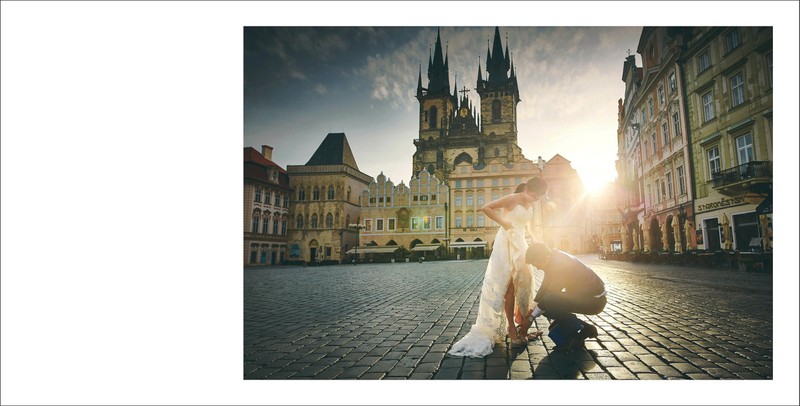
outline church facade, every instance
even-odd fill
[[[416,96],[419,103],[419,136],[413,141],[416,149],[412,159],[412,173],[416,174],[424,170],[449,185],[448,232],[445,241],[449,241],[449,251],[458,258],[481,258],[489,255],[499,225],[484,216],[480,209],[485,203],[514,192],[516,186],[535,176],[542,176],[550,182],[552,191],[564,190],[580,195],[582,189],[571,186],[580,182],[575,171],[545,170],[546,162],[540,157],[535,161],[525,158],[518,144],[518,105],[521,101],[515,68],[507,45],[503,48],[499,28],[495,28],[493,46],[487,49],[485,66],[478,66],[475,89],[480,100],[475,104],[468,96],[471,91],[465,87],[457,91],[457,82],[451,92],[450,84],[448,56],[442,52],[441,37],[438,32],[433,54],[428,61],[427,86],[423,88],[422,71],[419,72]],[[565,233],[559,212],[571,210],[572,206],[550,210],[538,202],[534,210],[534,239],[554,242],[553,247],[575,251],[591,250],[583,219],[579,219],[581,231]],[[577,196],[563,201],[577,204]],[[554,159],[561,163],[566,160],[557,155]]]

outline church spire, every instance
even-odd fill
[[[450,86],[449,85],[449,69],[448,62],[443,54],[441,40],[440,31],[437,27],[437,36],[434,48],[432,61],[429,58],[428,77],[428,95],[449,95]]]
[[[422,89],[421,69],[421,64],[420,62],[419,69],[418,80],[416,96],[418,99],[422,97],[423,94]]]

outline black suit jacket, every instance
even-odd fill
[[[574,256],[558,250],[552,250],[549,264],[543,269],[544,273],[542,284],[533,300],[539,302],[546,294],[560,292],[564,289],[567,294],[582,296],[595,296],[601,294],[605,289],[603,281],[587,266]]]

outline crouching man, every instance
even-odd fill
[[[580,319],[574,314],[598,315],[606,306],[606,294],[604,282],[588,267],[574,256],[557,250],[551,250],[543,243],[532,243],[526,253],[526,262],[535,266],[543,271],[544,278],[534,300],[538,304],[525,319],[520,327],[526,329],[532,325],[534,319],[541,314],[552,321],[549,335],[560,349],[569,350],[583,346],[585,338],[596,338],[598,334],[597,328],[589,323]]]

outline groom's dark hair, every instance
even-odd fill
[[[544,260],[550,255],[551,251],[548,246],[542,243],[534,242],[528,248],[526,252],[526,263],[530,264]]]

